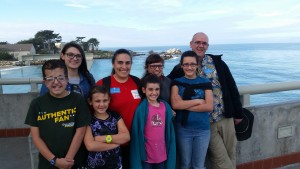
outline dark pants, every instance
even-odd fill
[[[158,163],[151,163],[143,162],[143,169],[165,169],[165,167],[164,162]]]
[[[122,157],[122,169],[130,169],[130,146],[128,145],[123,145],[122,147],[121,145]]]

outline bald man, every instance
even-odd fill
[[[242,114],[242,105],[240,101],[240,96],[234,79],[226,63],[221,58],[222,55],[217,55],[205,54],[209,46],[209,38],[204,32],[197,32],[192,38],[190,45],[191,49],[198,55],[200,62],[198,69],[198,75],[206,78],[210,80],[213,86],[214,108],[210,115],[211,129],[211,134],[208,152],[208,158],[210,162],[210,169],[236,169],[236,146],[237,142],[234,124],[240,123],[243,117]],[[180,67],[180,65],[176,65],[168,76],[171,79],[183,76],[183,71]]]

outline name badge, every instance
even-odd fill
[[[137,89],[135,90],[131,90],[132,95],[134,99],[140,99],[140,97]]]
[[[118,87],[114,88],[110,88],[110,94],[113,94],[120,93],[120,88],[116,88]]]
[[[214,71],[210,68],[205,68],[204,71],[205,74],[210,74]]]

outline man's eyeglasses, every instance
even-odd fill
[[[155,68],[161,69],[165,66],[163,65],[150,65],[149,63],[149,67],[152,69],[157,69]]]
[[[195,41],[194,43],[197,45],[207,46],[209,44],[207,42],[201,41]]]
[[[76,57],[77,59],[81,59],[82,57],[82,55],[80,54],[69,53],[65,53],[65,54],[68,58],[72,59]]]
[[[55,80],[55,79],[59,81],[60,82],[62,82],[66,80],[67,78],[67,76],[59,76],[57,77],[46,77],[43,79],[47,82],[54,82]]]
[[[190,66],[193,68],[197,67],[199,65],[195,63],[185,63],[181,65],[186,68],[188,68]]]

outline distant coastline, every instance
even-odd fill
[[[46,61],[44,60],[34,60],[30,61],[30,64],[27,64],[26,65],[24,61],[0,61],[0,70],[7,69],[13,67],[23,66],[34,65],[41,65]],[[167,50],[162,52],[155,52],[152,50],[148,51],[147,54],[157,53],[165,60],[167,60],[182,54],[180,53],[182,53],[180,49],[175,48],[171,48]],[[111,59],[113,56],[114,51],[95,51],[93,55],[93,59]],[[131,52],[132,56],[137,56],[146,55],[146,53],[141,52],[137,52],[130,50],[129,51]]]
[[[13,68],[17,68],[19,66],[6,65],[2,66],[1,64],[0,69],[0,70],[4,70]]]
[[[15,61],[0,61],[0,70],[5,69],[11,68],[12,67],[16,67],[14,64],[14,62],[17,62]]]
[[[0,61],[0,69],[4,69],[4,68],[6,69],[11,67],[26,66],[24,62],[20,61]],[[30,65],[41,65],[46,61],[42,60],[37,60],[39,61],[32,61],[31,60]]]

